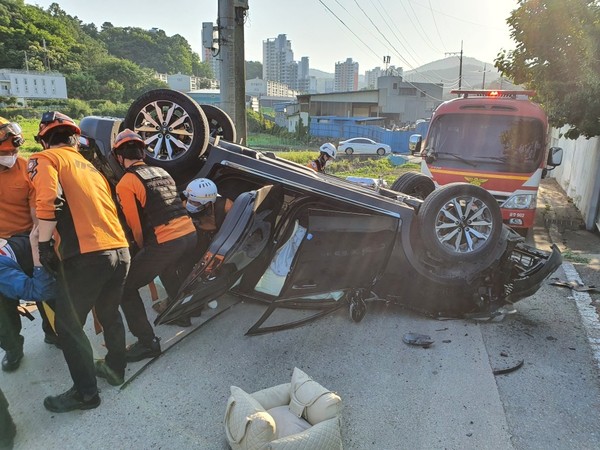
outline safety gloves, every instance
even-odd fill
[[[38,243],[39,253],[40,262],[45,269],[51,274],[56,277],[58,269],[59,263],[58,257],[55,252],[51,241],[47,241]]]

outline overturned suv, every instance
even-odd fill
[[[124,120],[100,117],[85,117],[80,124],[83,134],[89,138],[90,146],[81,151],[115,184],[123,172],[110,153],[111,143],[117,133],[126,127],[138,132],[147,142],[146,162],[166,168],[182,188],[193,178],[205,177],[215,181],[220,194],[234,201],[223,225],[181,288],[177,299],[157,319],[157,323],[167,323],[204,307],[206,303],[227,292],[265,303],[267,307],[263,316],[248,332],[254,334],[301,324],[344,306],[348,306],[352,320],[359,321],[365,315],[367,300],[383,300],[403,305],[433,315],[460,316],[471,313],[491,312],[536,293],[543,281],[561,264],[561,254],[555,246],[548,253],[526,245],[524,239],[503,224],[499,205],[492,195],[480,187],[463,183],[450,184],[435,190],[423,200],[393,189],[370,189],[330,175],[319,173],[270,153],[263,153],[236,143],[235,127],[228,115],[214,106],[197,104],[186,95],[162,88],[144,94],[132,104]],[[317,312],[285,325],[263,326],[266,320],[278,308],[313,310]]]

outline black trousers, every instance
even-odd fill
[[[16,432],[16,428],[8,409],[9,404],[0,388],[0,449],[8,448],[12,448],[14,437]]]
[[[21,350],[23,346],[23,338],[20,334],[22,328],[20,316],[17,308],[19,304],[18,300],[7,298],[0,294],[0,347],[6,351],[14,351]]]
[[[148,320],[142,300],[138,290],[152,281],[159,276],[170,298],[175,298],[183,281],[180,266],[188,260],[190,254],[195,250],[197,238],[195,232],[182,237],[164,243],[145,246],[134,256],[124,289],[121,306],[130,331],[142,344],[149,344],[155,336],[153,329]]]
[[[130,257],[128,248],[113,250],[83,254],[65,260],[62,265],[59,278],[60,292],[56,302],[56,325],[60,344],[75,386],[79,393],[85,396],[97,394],[97,387],[92,348],[83,328],[90,310],[94,307],[99,321],[103,328],[107,352],[105,360],[108,366],[122,376],[126,367],[125,350],[125,331],[121,315],[118,309],[130,263]]]

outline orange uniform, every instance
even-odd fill
[[[36,192],[36,213],[38,220],[57,221],[55,237],[58,247],[58,253],[63,260],[79,254],[129,247],[118,216],[116,206],[112,197],[110,187],[104,176],[74,148],[66,146],[46,150],[31,156],[28,165],[29,176]]]
[[[35,198],[33,186],[29,181],[27,174],[27,162],[23,157],[18,157],[14,166],[6,170],[0,171],[0,197],[2,200],[0,203],[0,238],[8,238],[16,234],[21,233],[29,232],[33,226],[31,209],[35,207]]]
[[[134,173],[126,172],[117,185],[116,189],[118,199],[125,217],[128,225],[132,231],[136,243],[141,249],[144,245],[144,226],[141,214],[146,205],[147,197],[147,193],[146,188],[142,182]],[[155,226],[153,230],[156,239],[156,243],[161,244],[187,235],[191,233],[195,233],[196,230],[189,216],[186,215],[172,219],[168,223]],[[138,162],[132,165],[135,166],[144,165],[144,162]]]

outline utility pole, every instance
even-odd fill
[[[238,140],[245,144],[246,140],[245,89],[245,68],[244,45],[244,19],[248,5],[248,0],[218,0],[219,14],[218,23],[221,58],[220,79],[221,107],[231,116],[235,124]]]
[[[462,82],[462,75],[463,55],[463,42],[461,39],[461,47],[460,52],[449,52],[445,53],[445,56],[454,56],[459,55],[460,64],[459,67],[459,83],[458,90],[461,90]]]

